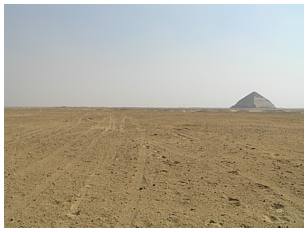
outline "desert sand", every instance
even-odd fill
[[[304,227],[304,112],[256,112],[220,110],[190,110],[79,108],[5,108],[5,115],[5,227]]]

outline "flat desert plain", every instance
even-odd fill
[[[232,112],[228,110],[208,110],[202,111],[182,110],[86,108],[5,108],[5,115],[5,227],[304,227],[304,121],[303,112]]]

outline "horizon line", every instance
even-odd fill
[[[4,108],[101,108],[120,109],[232,109],[236,110],[255,109],[266,109],[268,108],[238,108],[224,107],[212,107],[192,106],[186,106],[182,107],[178,106],[81,106],[83,105],[77,106],[71,106],[67,105],[57,106],[32,106],[28,105],[30,106],[4,106]],[[275,107],[277,108],[272,108],[267,110],[291,109],[300,109],[304,110],[304,107]]]

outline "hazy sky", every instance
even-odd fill
[[[241,98],[255,90],[270,100],[278,107],[304,107],[304,44],[303,5],[77,5],[5,5],[5,68],[4,72],[5,82],[5,106],[111,106],[194,107],[229,107]]]

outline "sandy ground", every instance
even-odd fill
[[[5,108],[5,227],[304,227],[304,140],[304,123],[303,112],[239,112],[217,111],[196,112],[168,110],[69,108],[21,109]]]

